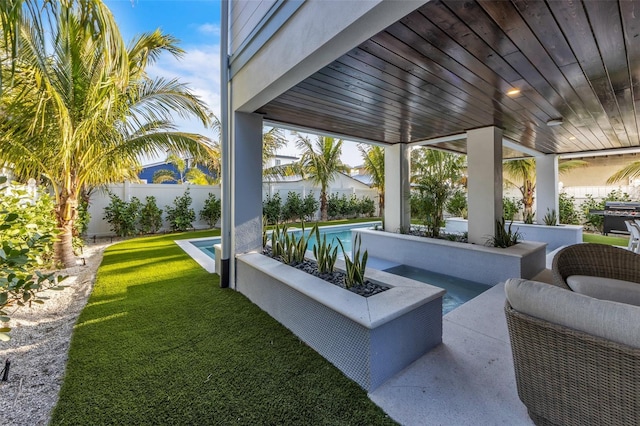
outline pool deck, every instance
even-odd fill
[[[443,317],[443,343],[369,394],[370,399],[381,407],[389,416],[403,425],[533,425],[524,406],[518,398],[514,374],[512,356],[505,316],[503,310],[505,301],[504,283],[500,283],[484,293],[451,312]],[[550,270],[545,270],[534,279],[546,282],[550,277]]]

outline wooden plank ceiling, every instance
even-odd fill
[[[640,92],[640,1],[551,1],[533,0],[483,1],[438,0],[430,2],[357,47],[258,110],[269,121],[306,127],[384,143],[415,142],[460,133],[469,129],[493,125],[503,128],[505,137],[526,147],[545,153],[568,153],[640,146],[637,111]],[[464,152],[466,143],[439,143],[441,148]],[[546,122],[558,118],[564,120],[562,125],[551,127]],[[517,95],[507,95],[510,89],[520,89]]]

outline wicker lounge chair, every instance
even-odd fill
[[[536,425],[639,425],[640,418],[640,309],[636,306],[596,299],[548,284],[522,280],[508,280],[507,285],[507,301],[505,309],[513,356],[518,395],[528,410],[529,415]],[[569,317],[577,323],[598,324],[594,327],[600,331],[607,328],[612,309],[617,312],[615,324],[631,324],[631,327],[614,327],[628,338],[622,343],[557,323],[557,318],[551,320],[543,318],[545,311],[550,312],[552,317]],[[534,290],[520,297],[520,304],[516,303],[516,297],[509,299],[509,290],[523,284]],[[523,313],[523,299],[535,311],[542,306],[538,312]],[[563,306],[571,305],[575,299],[576,303],[568,316],[563,313]],[[593,309],[581,309],[585,305]]]
[[[640,255],[634,253],[624,249],[607,245],[586,243],[569,246],[559,251],[554,258],[552,264],[553,284],[570,291],[567,281],[567,277],[574,275],[601,277],[640,283]]]

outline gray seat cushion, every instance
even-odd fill
[[[636,348],[640,348],[640,307],[622,303],[599,299],[563,289],[549,284],[521,279],[511,279],[506,282],[505,291],[508,301],[515,310],[534,317],[609,340]]]
[[[577,275],[567,277],[567,284],[575,292],[596,298],[640,306],[640,284],[633,282],[626,281],[608,278],[589,276]]]

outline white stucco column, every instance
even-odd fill
[[[536,162],[536,222],[539,224],[544,224],[544,218],[547,213],[552,211],[556,211],[556,215],[559,219],[558,188],[558,159],[557,155],[544,155],[535,158]]]
[[[411,215],[410,204],[410,150],[407,144],[400,143],[385,147],[385,195],[384,224],[385,230],[392,232],[397,232],[401,229],[408,229],[410,226]]]
[[[467,131],[468,193],[468,241],[477,244],[484,244],[487,240],[495,235],[495,224],[502,216],[502,129],[495,127],[484,128]]]
[[[231,249],[232,257],[237,254],[260,249],[262,244],[262,124],[262,115],[256,114],[234,112],[232,118],[232,127],[231,184]],[[236,276],[233,271],[230,276]]]

